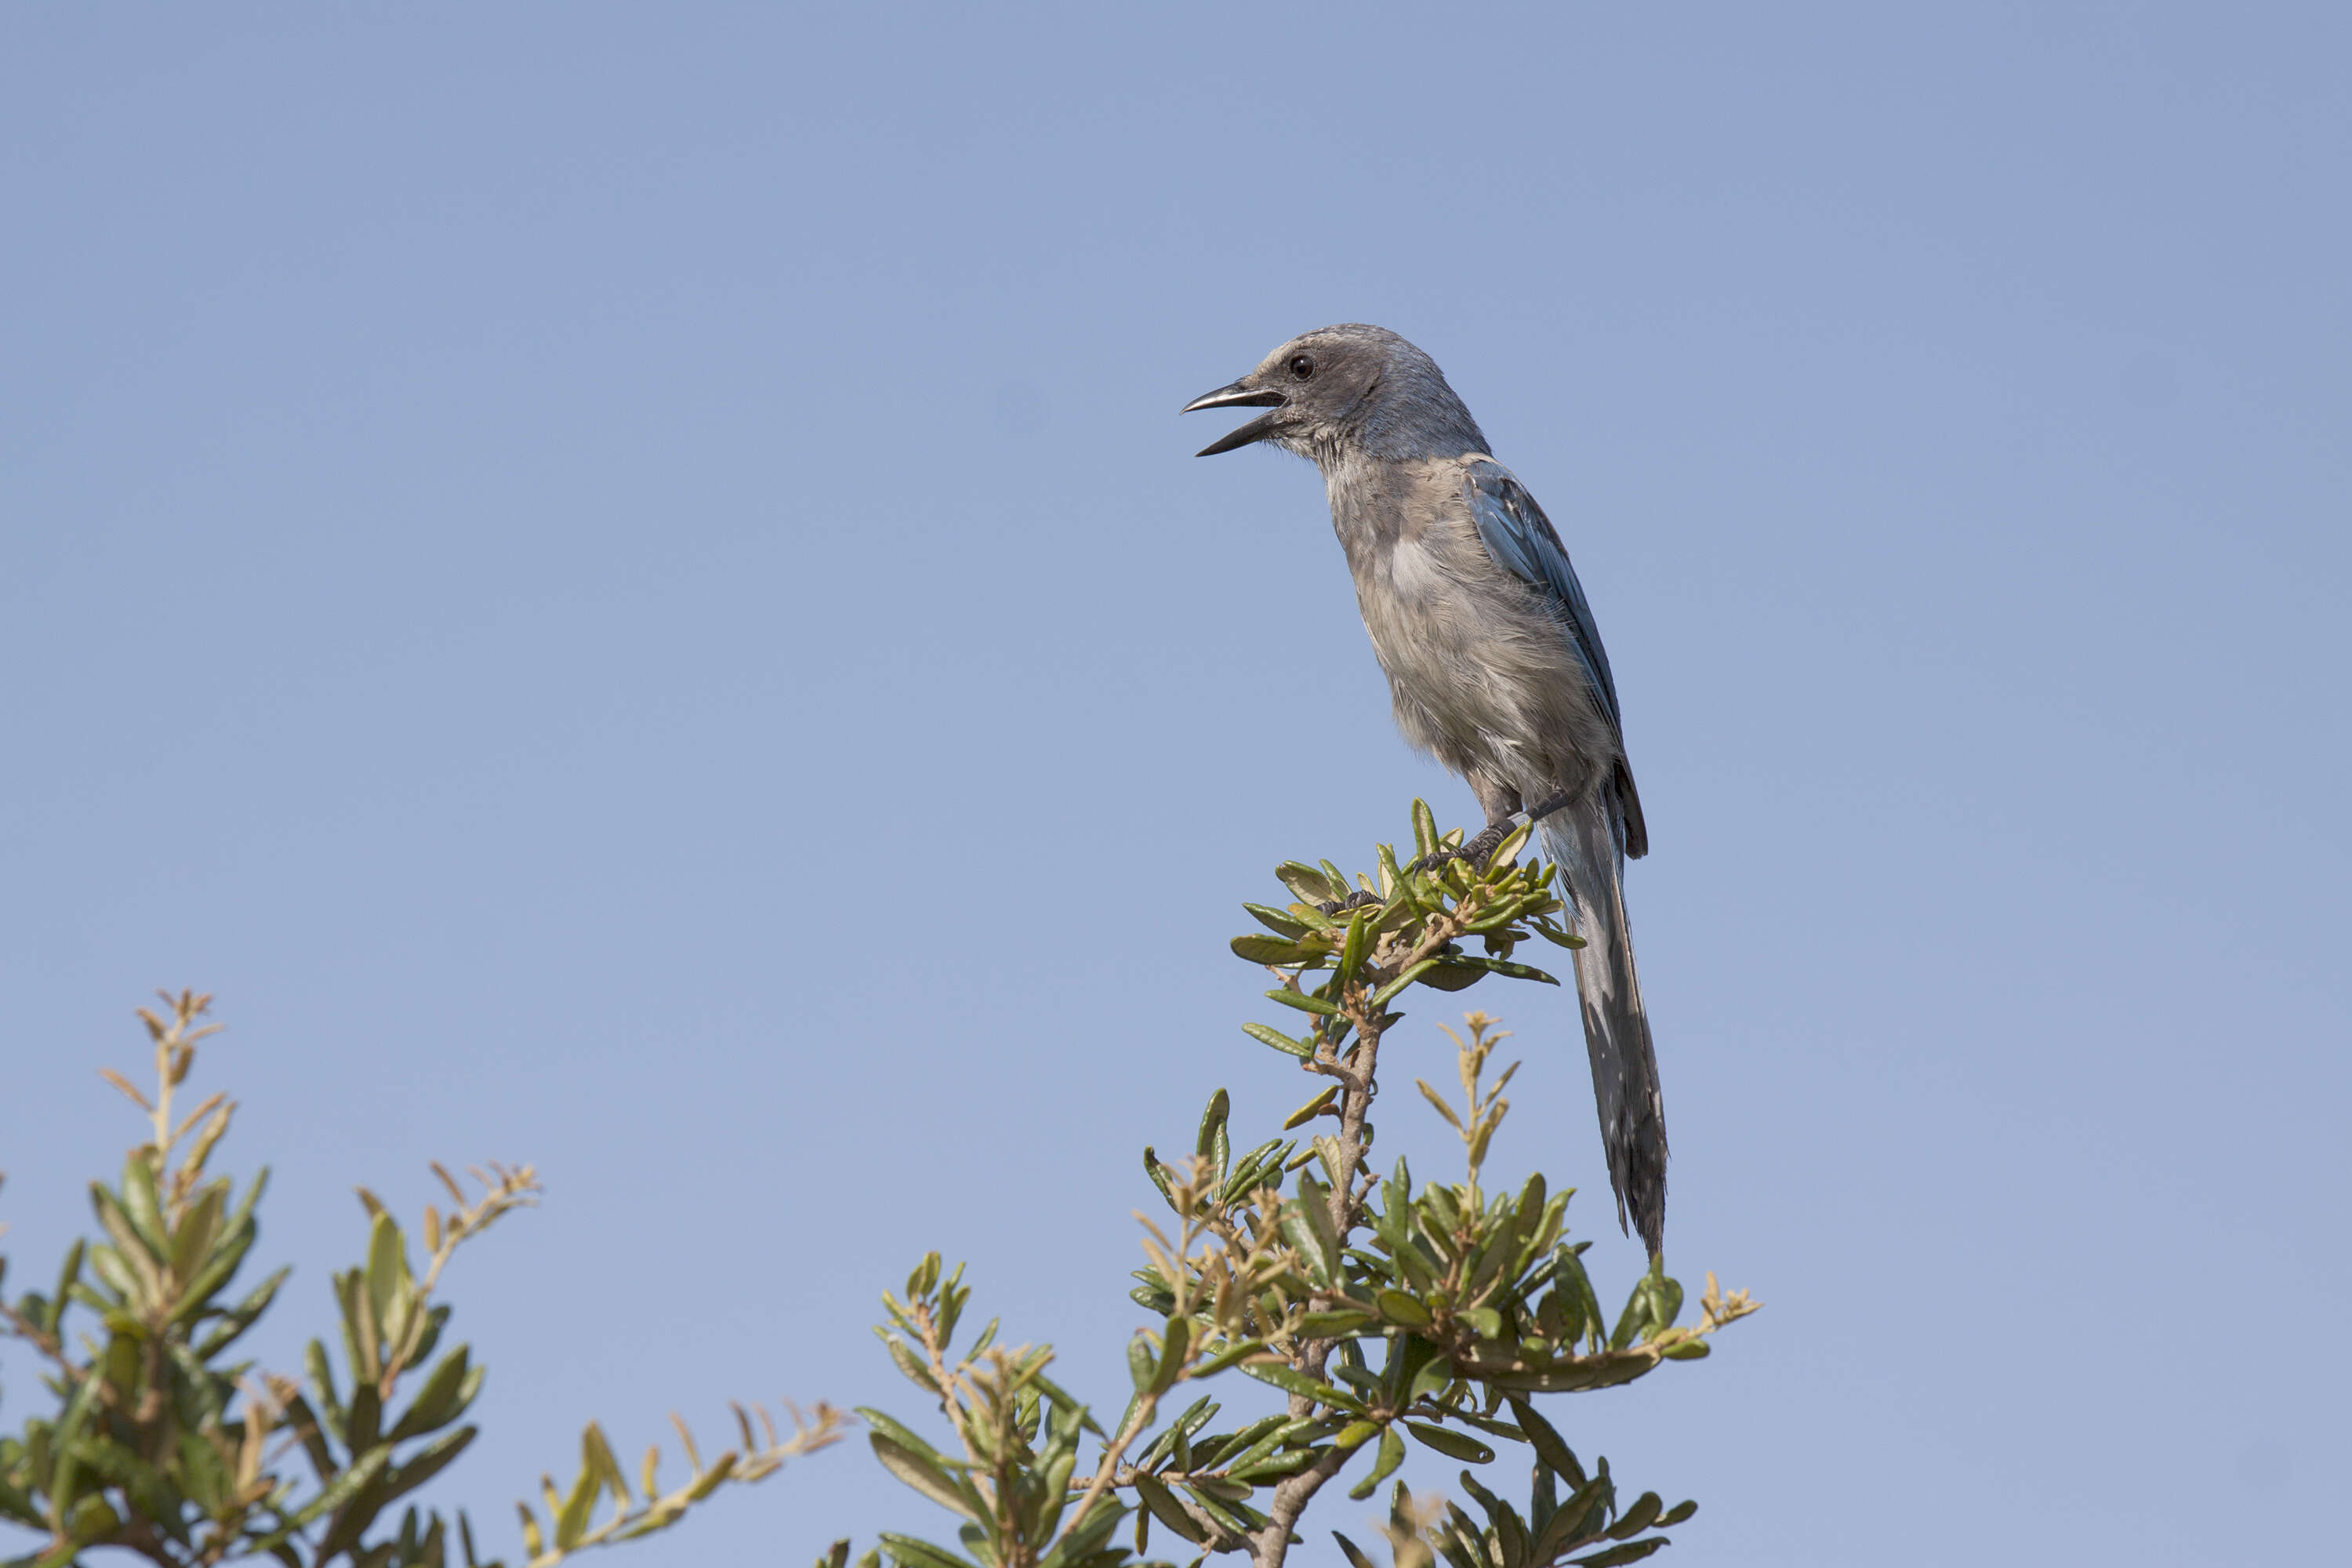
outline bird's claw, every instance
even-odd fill
[[[1341,900],[1319,902],[1316,907],[1326,915],[1335,915],[1360,908],[1376,906],[1385,902],[1379,894],[1360,889]]]
[[[1483,869],[1486,859],[1511,832],[1514,825],[1507,821],[1489,827],[1457,848],[1442,848],[1418,858],[1404,868],[1408,874],[1436,870],[1451,860],[1461,859],[1469,863],[1474,869]]]

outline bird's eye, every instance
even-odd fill
[[[1314,361],[1305,353],[1292,356],[1287,364],[1287,369],[1294,378],[1302,381],[1309,379],[1315,372]]]

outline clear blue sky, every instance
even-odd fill
[[[137,1130],[93,1073],[140,1058],[130,1009],[157,985],[212,987],[229,1027],[201,1072],[246,1101],[229,1163],[278,1170],[263,1249],[303,1263],[288,1301],[323,1327],[329,1271],[359,1249],[358,1182],[416,1207],[428,1158],[535,1160],[551,1194],[457,1268],[457,1327],[490,1363],[484,1443],[441,1493],[511,1543],[509,1507],[597,1415],[626,1449],[736,1394],[919,1407],[866,1336],[875,1294],[929,1247],[976,1258],[981,1302],[1100,1401],[1122,1398],[1139,1144],[1179,1142],[1220,1083],[1246,1134],[1306,1097],[1281,1062],[1238,1033],[1263,983],[1223,949],[1286,855],[1361,859],[1420,791],[1460,822],[1468,795],[1397,741],[1311,469],[1272,452],[1192,458],[1230,419],[1173,413],[1307,327],[1376,321],[1430,350],[1568,538],[1614,658],[1655,849],[1630,883],[1675,1137],[1669,1259],[1767,1301],[1708,1363],[1560,1407],[1573,1441],[1701,1510],[1670,1555],[1679,1564],[2315,1562],[2340,1549],[2348,1267],[2346,606],[2352,578],[2352,26],[2336,5],[838,7],[9,7],[0,26],[0,984],[9,1012],[0,1205],[22,1279],[49,1268],[92,1175]],[[950,1527],[858,1448],[728,1499],[635,1563],[803,1563],[835,1534]],[[1528,1061],[1497,1162],[1585,1186],[1572,1211],[1612,1289],[1639,1265],[1613,1227],[1570,1005],[1522,987],[1468,998],[1507,1014]],[[1436,1006],[1420,1007],[1391,1072],[1442,1071]],[[1440,1159],[1440,1129],[1405,1096],[1381,1142]]]

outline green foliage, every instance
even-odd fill
[[[165,1016],[142,1012],[154,1045],[157,1089],[152,1100],[115,1072],[103,1075],[149,1115],[151,1138],[130,1152],[117,1184],[92,1184],[90,1197],[103,1239],[72,1245],[52,1291],[0,1303],[0,1329],[40,1355],[57,1408],[0,1441],[0,1518],[45,1538],[9,1568],[66,1568],[96,1548],[121,1548],[159,1564],[199,1565],[264,1557],[297,1568],[344,1561],[362,1568],[480,1568],[470,1525],[404,1505],[394,1524],[389,1511],[457,1460],[478,1433],[464,1423],[485,1375],[467,1345],[441,1348],[452,1308],[434,1294],[454,1251],[540,1192],[530,1167],[476,1170],[477,1196],[436,1164],[451,1208],[423,1210],[423,1271],[413,1268],[407,1236],[372,1193],[359,1192],[370,1220],[365,1262],[332,1276],[342,1369],[321,1341],[310,1342],[302,1381],[230,1358],[237,1341],[277,1302],[285,1268],[239,1294],[236,1279],[254,1244],[266,1172],[238,1194],[207,1166],[236,1108],[217,1093],[175,1121],[173,1100],[193,1066],[209,998],[183,992]],[[581,1476],[563,1495],[546,1483],[548,1530],[522,1509],[530,1568],[548,1568],[573,1552],[662,1530],[721,1483],[760,1479],[790,1458],[837,1439],[843,1417],[823,1406],[782,1438],[762,1413],[763,1442],[738,1407],[743,1446],[705,1467],[680,1425],[693,1476],[681,1489],[656,1494],[654,1450],[646,1455],[641,1500],[631,1494],[599,1426],[585,1428]],[[590,1514],[604,1494],[614,1507],[600,1524]],[[73,1332],[67,1317],[79,1308],[88,1325]],[[288,1466],[299,1450],[310,1474]]]
[[[1245,1552],[1260,1568],[1281,1564],[1304,1510],[1327,1483],[1358,1468],[1350,1497],[1368,1500],[1416,1445],[1470,1466],[1493,1463],[1501,1444],[1528,1449],[1532,1488],[1524,1509],[1501,1500],[1465,1469],[1463,1486],[1486,1517],[1415,1503],[1399,1486],[1389,1532],[1398,1568],[1532,1568],[1629,1563],[1667,1543],[1656,1531],[1690,1516],[1648,1492],[1622,1506],[1604,1459],[1589,1473],[1532,1400],[1629,1383],[1670,1361],[1703,1358],[1712,1333],[1755,1309],[1743,1292],[1721,1293],[1710,1274],[1696,1321],[1683,1323],[1684,1289],[1654,1261],[1612,1321],[1565,1225],[1568,1200],[1538,1173],[1516,1192],[1486,1193],[1479,1175],[1510,1104],[1485,1070],[1501,1035],[1477,1012],[1456,1042],[1463,1101],[1418,1087],[1465,1144],[1465,1180],[1418,1184],[1402,1158],[1383,1177],[1369,1163],[1380,1045],[1413,987],[1456,992],[1493,976],[1558,984],[1510,954],[1534,937],[1573,949],[1550,866],[1514,864],[1524,829],[1479,868],[1441,853],[1460,844],[1414,803],[1415,861],[1379,847],[1376,876],[1350,883],[1329,861],[1278,868],[1293,901],[1244,906],[1267,932],[1234,938],[1234,952],[1273,972],[1268,998],[1304,1018],[1301,1033],[1253,1022],[1244,1032],[1325,1083],[1264,1142],[1234,1154],[1226,1090],[1211,1099],[1187,1158],[1144,1152],[1145,1171],[1171,1214],[1167,1225],[1143,1217],[1147,1259],[1130,1297],[1156,1320],[1130,1342],[1126,1406],[1109,1427],[1045,1375],[1050,1347],[1001,1348],[992,1321],[961,1352],[953,1347],[971,1289],[932,1253],[886,1306],[883,1342],[899,1371],[938,1404],[954,1440],[945,1452],[883,1412],[864,1410],[877,1458],[905,1484],[959,1517],[958,1548],[888,1532],[878,1549],[901,1568],[1115,1568],[1147,1562],[1155,1528],[1178,1539],[1184,1555]],[[1256,1380],[1286,1398],[1276,1414],[1221,1426],[1219,1399],[1185,1387],[1232,1375]],[[819,1567],[846,1568],[845,1541]],[[1360,1550],[1341,1537],[1351,1563],[1370,1568]]]

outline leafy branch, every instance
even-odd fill
[[[1539,1173],[1516,1193],[1485,1194],[1479,1173],[1510,1106],[1503,1095],[1515,1066],[1486,1085],[1487,1061],[1504,1037],[1481,1012],[1454,1037],[1463,1103],[1419,1087],[1465,1143],[1466,1180],[1418,1186],[1402,1159],[1384,1176],[1370,1166],[1381,1045],[1409,990],[1458,991],[1490,977],[1559,984],[1511,954],[1528,939],[1575,948],[1551,866],[1515,863],[1527,835],[1514,834],[1480,869],[1457,859],[1425,868],[1423,858],[1457,843],[1415,802],[1413,864],[1379,846],[1375,875],[1349,880],[1329,861],[1277,868],[1293,902],[1244,907],[1269,932],[1234,939],[1233,951],[1275,974],[1268,998],[1308,1020],[1299,1035],[1252,1022],[1244,1032],[1326,1083],[1266,1142],[1235,1158],[1224,1089],[1205,1109],[1190,1159],[1164,1160],[1147,1147],[1144,1168],[1175,1219],[1175,1235],[1145,1217],[1147,1259],[1131,1297],[1160,1320],[1129,1344],[1132,1397],[1109,1430],[1045,1374],[1050,1347],[996,1348],[993,1321],[959,1354],[950,1348],[971,1289],[929,1256],[877,1331],[898,1370],[937,1400],[962,1457],[951,1458],[882,1412],[865,1410],[876,1455],[899,1479],[959,1517],[961,1552],[910,1535],[884,1533],[879,1551],[905,1568],[1108,1568],[1146,1558],[1155,1523],[1202,1552],[1246,1552],[1260,1568],[1280,1568],[1311,1500],[1362,1455],[1370,1460],[1349,1496],[1369,1499],[1414,1444],[1475,1467],[1493,1461],[1495,1438],[1531,1448],[1533,1489],[1524,1509],[1499,1501],[1465,1469],[1464,1488],[1488,1516],[1483,1526],[1454,1506],[1424,1516],[1400,1488],[1391,1523],[1399,1568],[1439,1553],[1456,1568],[1545,1568],[1568,1560],[1596,1568],[1647,1556],[1696,1505],[1667,1509],[1650,1492],[1622,1507],[1605,1459],[1589,1472],[1532,1401],[1632,1382],[1667,1362],[1705,1357],[1711,1336],[1756,1305],[1709,1282],[1696,1323],[1683,1325],[1684,1289],[1654,1261],[1612,1323],[1564,1225],[1570,1192],[1552,1194]],[[1230,1430],[1213,1430],[1221,1405],[1205,1394],[1159,1426],[1170,1392],[1230,1373],[1255,1379],[1286,1396],[1282,1409]],[[1076,1465],[1085,1435],[1101,1445],[1089,1472]],[[1134,1520],[1132,1550],[1109,1539],[1126,1516]],[[845,1568],[846,1541],[820,1563]],[[1335,1130],[1287,1138],[1328,1118]]]
[[[583,1431],[581,1468],[569,1489],[559,1494],[551,1477],[542,1477],[541,1489],[549,1524],[544,1530],[528,1504],[518,1503],[529,1568],[549,1568],[578,1552],[638,1539],[674,1525],[688,1509],[727,1482],[755,1483],[780,1469],[787,1460],[834,1444],[844,1435],[847,1417],[821,1403],[807,1415],[787,1403],[792,1433],[782,1436],[766,1408],[733,1405],[740,1443],[705,1465],[688,1426],[678,1415],[671,1416],[690,1471],[687,1483],[665,1494],[658,1487],[659,1447],[648,1446],[640,1468],[641,1498],[633,1493],[600,1426],[593,1421]],[[590,1523],[598,1496],[609,1496],[614,1509],[603,1524]],[[756,1436],[751,1422],[755,1413],[760,1426]]]
[[[466,1344],[437,1352],[452,1309],[436,1294],[457,1249],[540,1194],[533,1169],[493,1163],[472,1172],[478,1194],[435,1164],[450,1206],[424,1208],[425,1268],[412,1269],[406,1236],[380,1199],[361,1188],[370,1229],[364,1262],[332,1276],[343,1365],[341,1378],[324,1342],[309,1342],[302,1382],[230,1358],[239,1341],[275,1303],[289,1270],[281,1268],[240,1297],[231,1291],[256,1238],[266,1171],[239,1196],[208,1168],[236,1107],[216,1092],[183,1116],[174,1104],[215,1024],[205,1022],[211,998],[185,990],[141,1016],[154,1050],[152,1093],[109,1068],[101,1075],[146,1115],[149,1136],[126,1157],[118,1184],[92,1183],[89,1196],[103,1239],[69,1247],[54,1290],[0,1302],[0,1332],[28,1343],[45,1362],[57,1408],[0,1440],[0,1521],[38,1533],[39,1544],[5,1568],[67,1568],[98,1548],[117,1548],[169,1568],[196,1568],[263,1556],[291,1568],[443,1568],[457,1557],[479,1568],[471,1525],[404,1505],[393,1526],[388,1511],[460,1458],[478,1430],[463,1424],[485,1377]],[[569,1553],[665,1530],[723,1483],[759,1481],[790,1458],[838,1440],[845,1418],[823,1405],[782,1437],[762,1412],[763,1442],[739,1408],[744,1444],[704,1466],[681,1424],[692,1475],[686,1488],[657,1494],[649,1450],[641,1502],[632,1497],[593,1423],[583,1433],[583,1477],[550,1506],[551,1546],[523,1509],[531,1568],[546,1568]],[[614,1514],[591,1530],[588,1512],[609,1491]],[[89,1326],[72,1332],[67,1316],[79,1308]]]

